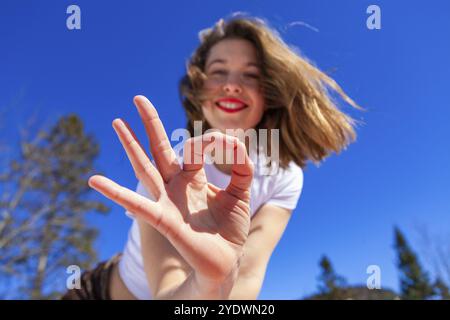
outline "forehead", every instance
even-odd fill
[[[210,50],[206,62],[206,67],[216,62],[228,64],[243,64],[258,65],[258,62],[256,50],[254,46],[250,41],[242,39],[224,39],[215,44]]]

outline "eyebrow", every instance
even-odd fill
[[[207,68],[213,64],[216,63],[225,63],[227,62],[223,59],[215,59],[211,61],[206,65],[206,69]],[[259,68],[259,64],[254,62],[248,62],[246,66],[254,66],[258,68]]]

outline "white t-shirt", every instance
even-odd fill
[[[263,204],[269,204],[293,210],[296,206],[301,193],[303,182],[303,170],[292,161],[286,169],[279,168],[277,174],[273,175],[266,175],[263,169],[259,169],[255,165],[254,175],[251,187],[250,209],[252,218]],[[129,232],[128,239],[124,249],[123,255],[119,263],[119,273],[125,284],[131,293],[137,298],[143,300],[151,299],[151,292],[148,285],[143,265],[143,260],[141,252],[140,233],[137,221],[134,219],[132,226]],[[204,167],[207,179],[211,183],[224,190],[230,181],[231,176],[221,172],[212,164],[205,164]],[[136,192],[151,199],[153,198],[147,191],[140,181],[137,186]],[[133,218],[133,214],[129,212],[125,212],[129,217]]]

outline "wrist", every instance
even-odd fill
[[[192,274],[192,281],[194,289],[199,297],[203,297],[200,299],[215,299],[224,300],[228,299],[232,289],[238,277],[239,269],[238,265],[232,269],[228,276],[227,276],[222,280],[211,279],[198,274],[194,271]]]

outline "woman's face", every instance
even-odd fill
[[[263,116],[264,110],[264,97],[261,89],[260,82],[261,73],[255,47],[251,42],[241,39],[224,39],[214,45],[210,50],[205,65],[205,71],[207,78],[204,84],[204,89],[208,95],[209,99],[203,103],[202,108],[205,117],[210,126],[223,132],[227,129],[244,129],[255,128]]]

